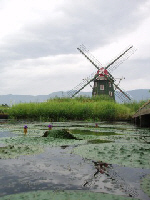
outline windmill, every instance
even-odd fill
[[[135,50],[132,45],[126,49],[121,53],[105,67],[103,67],[101,63],[89,52],[84,45],[82,45],[78,48],[77,48],[80,52],[81,53],[90,61],[92,65],[94,65],[97,70],[97,73],[93,73],[88,77],[85,79],[83,79],[83,81],[73,89],[69,91],[68,90],[68,94],[71,98],[78,94],[79,92],[92,82],[94,81],[94,85],[93,87],[92,94],[93,96],[98,95],[108,95],[115,100],[115,96],[116,96],[123,102],[127,102],[131,100],[131,97],[127,92],[120,88],[115,79],[111,74],[114,69],[115,69],[122,63],[132,55],[135,51]]]

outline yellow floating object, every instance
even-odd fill
[[[24,128],[24,135],[28,134],[27,133],[27,128]]]

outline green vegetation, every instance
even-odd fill
[[[15,144],[17,145],[12,144],[14,145],[9,145],[2,147],[0,147],[0,159],[4,159],[13,158],[19,157],[21,155],[25,155],[38,154],[42,152],[43,152],[43,148],[42,148],[38,146],[29,145],[25,145],[19,144],[20,145]]]
[[[99,199],[108,200],[134,200],[135,198],[119,196],[120,195],[108,194],[101,193],[95,192],[83,191],[75,190],[77,191],[69,190],[65,190],[61,191],[57,190],[52,191],[52,190],[47,191],[41,190],[42,191],[38,190],[40,191],[28,192],[22,193],[10,195],[5,196],[0,198],[0,200],[22,200],[26,199],[39,200],[74,200],[78,199],[83,200],[91,200],[91,199],[95,200]]]
[[[108,143],[112,142],[113,141],[105,140],[96,139],[94,140],[90,140],[86,143],[91,144],[95,144]]]
[[[84,130],[74,129],[69,131],[73,134],[88,135],[104,136],[115,135],[121,135],[114,132],[101,132],[88,130]]]
[[[4,106],[0,105],[0,114],[2,115],[3,114],[7,114],[8,112],[9,107],[8,106]]]
[[[137,102],[135,101],[131,103],[125,104],[128,108],[130,108],[132,113],[134,114],[134,112],[136,112],[141,106],[145,104],[148,100],[142,100],[144,101]]]
[[[55,138],[68,139],[76,139],[76,137],[74,137],[71,133],[70,134],[68,130],[64,129],[60,130],[54,130],[46,131],[43,136],[44,137],[51,137]]]
[[[149,145],[148,144],[136,143],[115,143],[117,142],[111,143],[105,143],[105,142],[101,144],[94,144],[82,145],[75,148],[74,147],[73,153],[76,154],[77,154],[87,159],[96,160],[94,161],[99,161],[99,160],[107,163],[116,164],[125,166],[141,168],[150,169],[149,153],[150,153]]]
[[[149,198],[150,196],[150,175],[148,175],[142,179],[141,186],[143,190],[147,195],[148,193]]]
[[[18,119],[41,120],[56,121],[77,120],[87,120],[91,121],[98,120],[104,121],[102,120],[129,120],[134,112],[141,106],[143,102],[137,103],[136,102],[129,104],[120,104],[116,103],[111,99],[106,96],[98,96],[96,97],[78,97],[73,99],[69,98],[57,98],[51,99],[46,102],[38,103],[22,103],[14,105],[8,110],[9,117],[12,119]]]
[[[4,146],[0,147],[0,159],[16,158],[22,155],[35,155],[44,152],[46,147],[59,147],[63,146],[85,144],[87,143],[86,140],[67,139],[58,138],[50,137],[39,137],[27,135],[28,136],[23,136],[7,138],[0,138],[0,143],[4,144],[2,145]]]

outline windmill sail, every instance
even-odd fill
[[[129,47],[125,50],[117,57],[108,64],[105,68],[106,69],[110,72],[108,73],[110,73],[114,70],[121,64],[126,60],[133,54],[135,54],[133,53],[137,50],[132,46]]]
[[[137,50],[132,46],[130,46],[127,48],[120,54],[105,67],[105,69],[107,69],[109,75],[113,81],[115,81],[114,77],[111,74],[111,72],[115,69],[126,60]],[[83,44],[78,47],[80,48],[76,48],[92,63],[98,70],[103,67],[101,63],[92,55],[86,47]]]
[[[125,90],[123,95],[122,90],[123,92],[122,88],[120,92],[120,90],[115,90],[115,96],[117,96],[121,101],[122,102],[129,103],[132,99],[132,98]]]
[[[110,77],[108,73],[108,77],[104,72],[105,71],[101,71],[102,74],[115,86],[115,90],[119,90],[117,91],[115,91],[115,95],[123,102],[128,102],[132,100],[132,98],[127,92],[122,89],[116,84],[115,84],[113,79],[112,81],[111,75]]]
[[[91,62],[98,70],[103,67],[101,63],[89,52],[89,49],[88,51],[84,45],[80,45],[79,49],[78,47],[77,49]]]
[[[84,79],[83,80],[80,84],[79,84],[73,89],[67,92],[67,93],[71,98],[75,96],[76,95],[89,84],[90,84],[90,82],[94,81],[95,77],[95,73],[92,73],[91,75]]]
[[[120,54],[119,55],[119,56],[112,60],[105,68],[109,73],[113,71],[115,69],[126,60],[137,50],[132,46],[131,46],[126,49]],[[91,63],[98,69],[99,69],[103,67],[101,63],[94,57],[84,45],[80,45],[80,46],[81,47],[77,48]]]
[[[114,83],[116,90],[115,91],[115,95],[123,102],[129,103],[132,99],[131,95],[125,91],[115,84]]]
[[[115,86],[116,90],[119,90],[119,93],[116,92],[116,96],[117,94],[121,101],[126,101],[124,100],[130,101],[131,99],[131,97],[126,92],[121,89],[120,88],[116,83],[115,85],[115,80],[113,76],[112,76],[110,72],[118,66],[124,61],[129,58],[129,56],[133,54],[135,51],[135,50],[132,45],[129,47],[124,51],[117,57],[113,60],[104,68],[100,62],[89,52],[84,45],[82,45],[78,48],[77,48],[90,62],[98,69],[98,73],[96,75],[94,74],[86,79],[85,79],[78,85],[72,90],[68,92],[68,94],[70,97],[74,97],[77,94],[84,88],[93,81],[101,74],[107,79]],[[107,70],[107,75],[105,74],[103,69]]]

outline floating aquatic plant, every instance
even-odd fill
[[[46,131],[43,136],[44,137],[51,137],[55,138],[68,139],[78,139],[76,137],[71,134],[68,130],[64,129],[60,130],[54,130]]]
[[[10,145],[5,146],[1,147],[0,148],[0,159],[4,159],[13,158],[20,157],[18,156],[25,155],[38,154],[42,152],[43,152],[43,150],[45,149],[40,146],[31,145],[25,144],[27,145],[23,144],[12,144]]]
[[[125,166],[143,168],[150,169],[150,159],[149,161],[150,148],[148,144],[131,143],[104,143],[102,144],[90,144],[82,146],[79,146],[74,149],[73,153],[77,154],[84,157],[85,158],[95,160],[101,160],[105,162],[108,162],[112,164],[116,164]]]
[[[143,190],[147,195],[148,193],[149,198],[150,196],[150,175],[147,175],[147,176],[143,178],[141,182],[141,186]]]

